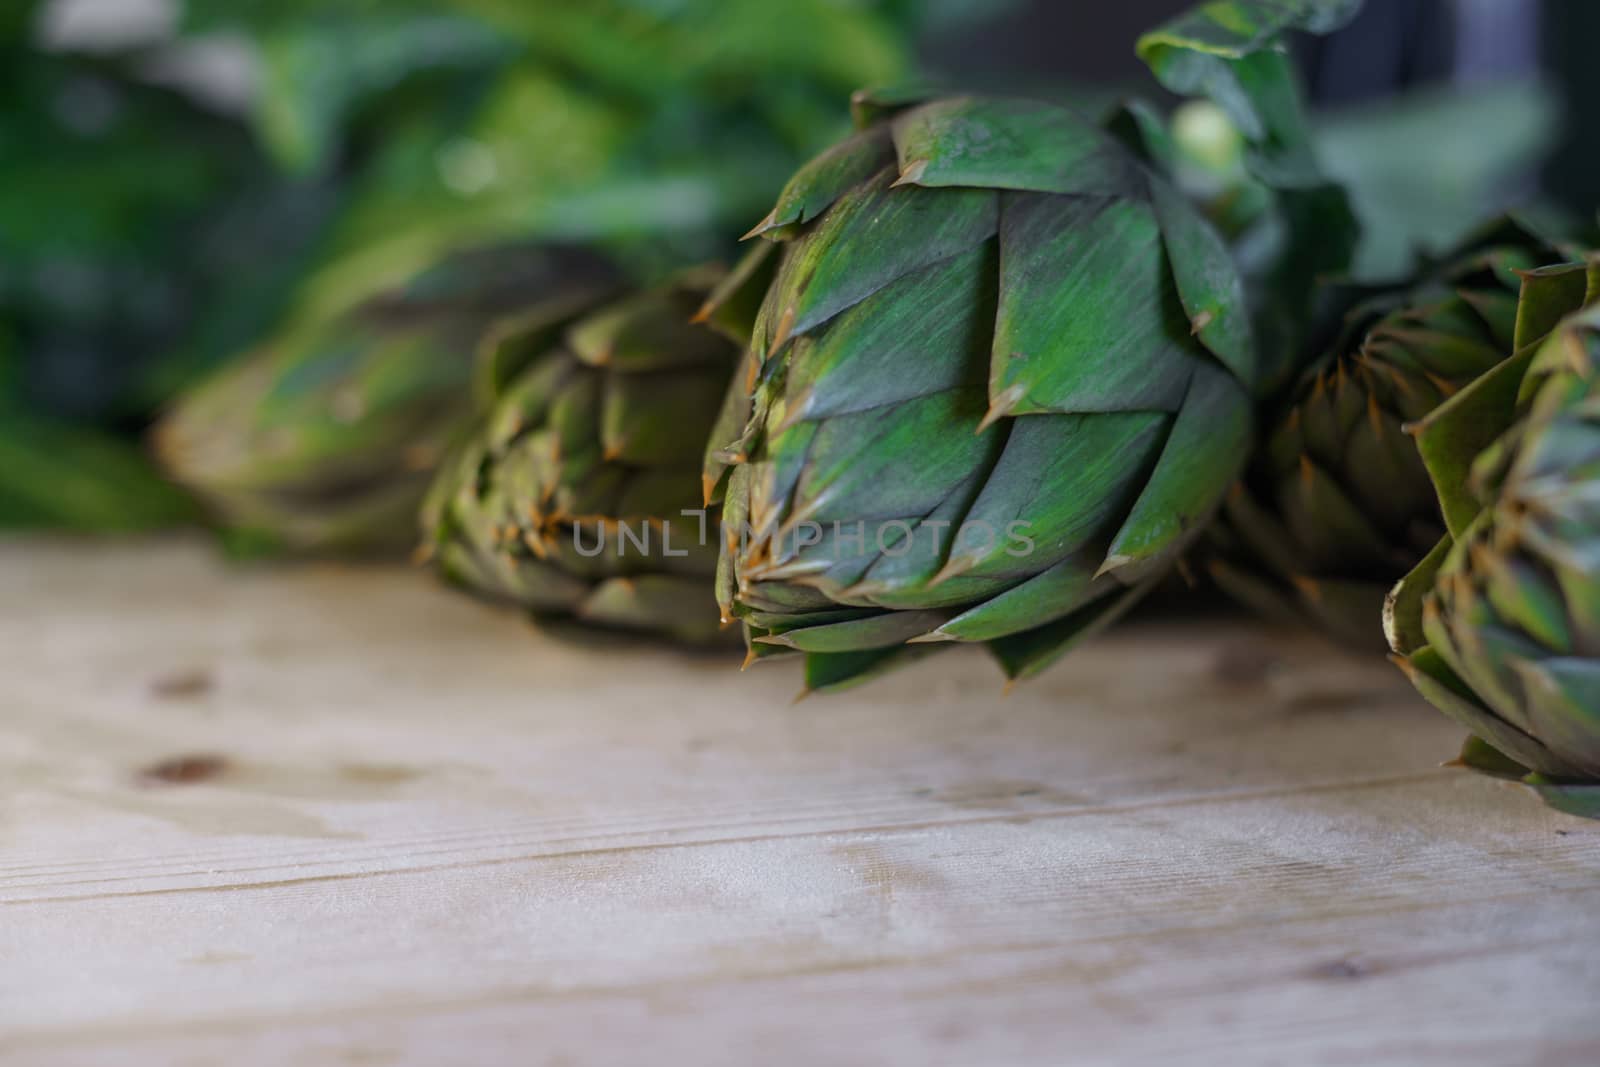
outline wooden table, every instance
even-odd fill
[[[402,569],[311,567],[230,572],[197,542],[129,546],[13,542],[0,546],[0,1060],[20,1064],[653,1064],[1600,1063],[1600,826],[1550,812],[1519,789],[1446,768],[1460,732],[1417,700],[1394,669],[1240,622],[1136,624],[1007,697],[982,656],[961,649],[849,696],[791,705],[798,672],[781,662],[741,674],[718,661],[626,647],[574,648]]]

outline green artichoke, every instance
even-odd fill
[[[1600,819],[1600,373],[1600,309],[1592,309],[1571,319],[1541,350],[1524,385],[1533,389],[1530,412],[1475,463],[1470,483],[1483,508],[1455,539],[1448,539],[1394,591],[1385,624],[1398,662],[1428,700],[1475,733],[1463,761],[1484,771],[1528,782],[1556,808]]]
[[[459,254],[401,284],[352,297],[313,292],[291,322],[256,351],[192,391],[157,427],[155,444],[171,476],[208,502],[241,551],[277,549],[305,552],[382,552],[411,546],[417,509],[438,463],[473,413],[472,386],[477,346],[491,325],[505,319],[564,321],[612,294],[617,280],[609,264],[577,248],[512,244]]]
[[[1218,585],[1242,602],[1279,618],[1307,618],[1331,636],[1355,647],[1378,648],[1382,604],[1393,583],[1423,557],[1446,531],[1440,505],[1416,442],[1406,430],[1533,339],[1540,299],[1518,310],[1526,272],[1559,261],[1564,254],[1533,234],[1509,222],[1484,235],[1418,286],[1373,297],[1352,312],[1341,341],[1294,387],[1246,477],[1229,493],[1207,568]],[[1542,299],[1551,295],[1536,283],[1528,289]]]
[[[752,656],[806,652],[808,689],[827,690],[861,680],[917,647],[939,642],[983,643],[1012,680],[1035,675],[1081,637],[1127,608],[1162,576],[1205,523],[1242,467],[1249,448],[1255,356],[1238,278],[1219,238],[1175,191],[1098,127],[1057,106],[1016,99],[857,95],[858,133],[802,168],[754,232],[767,240],[710,306],[748,294],[756,262],[782,252],[753,329],[746,365],[718,423],[705,470],[707,498],[726,502],[717,594],[727,616],[743,621]]]
[[[511,322],[499,329],[487,351],[496,399],[469,441],[443,467],[421,512],[425,555],[434,558],[448,579],[486,597],[516,604],[547,620],[572,618],[591,626],[635,631],[697,644],[726,639],[711,591],[719,540],[713,520],[699,506],[698,475],[705,441],[739,358],[739,345],[707,326],[690,322],[714,279],[694,271],[666,286],[612,303],[562,328],[543,322]]]

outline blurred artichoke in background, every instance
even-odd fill
[[[808,653],[807,685],[820,691],[861,680],[922,642],[981,642],[1012,679],[1035,675],[1081,637],[1125,609],[1163,575],[1208,518],[1244,463],[1249,444],[1255,360],[1238,277],[1219,238],[1172,188],[1097,127],[1057,106],[1020,100],[963,97],[935,100],[864,94],[856,100],[860,131],[799,171],[756,230],[782,258],[755,325],[746,363],[714,436],[705,474],[709,497],[726,500],[718,598],[744,624],[753,655]],[[745,293],[735,280],[712,305]]]
[[[448,579],[483,596],[521,606],[542,619],[574,619],[593,626],[636,631],[693,643],[726,640],[711,590],[719,540],[714,521],[698,508],[700,463],[704,445],[738,359],[739,346],[708,326],[690,323],[715,278],[705,272],[690,272],[663,287],[620,300],[564,326],[541,319],[502,322],[485,352],[495,400],[470,440],[443,468],[422,511],[424,549]]]
[[[618,278],[608,262],[583,249],[538,244],[492,246],[458,254],[400,284],[359,293],[313,290],[287,324],[260,347],[187,394],[157,428],[157,449],[171,476],[201,496],[232,534],[239,551],[362,552],[405,549],[412,543],[416,509],[439,461],[473,413],[472,386],[477,344],[493,324],[513,315],[527,321],[562,321],[612,294]]]
[[[1446,531],[1439,500],[1409,427],[1533,340],[1565,311],[1580,307],[1583,293],[1524,281],[1524,272],[1560,262],[1565,254],[1524,228],[1509,223],[1492,228],[1421,284],[1373,297],[1352,312],[1343,337],[1328,356],[1310,370],[1282,404],[1248,476],[1230,493],[1214,540],[1221,550],[1208,562],[1211,575],[1230,595],[1275,617],[1309,619],[1333,637],[1356,647],[1379,647],[1382,601],[1396,580],[1422,558]],[[1543,306],[1553,299],[1561,306],[1553,317]],[[1519,320],[1519,293],[1530,296]]]
[[[691,0],[667,10],[636,0],[523,8],[480,0],[243,4],[194,0],[184,8],[184,32],[245,31],[260,61],[257,128],[281,164],[339,189],[340,209],[288,324],[259,345],[262,353],[186,397],[160,435],[171,471],[206,496],[226,523],[292,549],[354,551],[393,543],[404,508],[463,412],[471,344],[497,316],[556,294],[553,277],[539,277],[483,307],[430,306],[423,315],[406,300],[370,297],[384,282],[467,255],[447,271],[473,271],[471,250],[514,241],[558,241],[614,255],[634,281],[648,281],[726,247],[730,220],[745,220],[808,152],[827,142],[844,119],[839,102],[860,82],[900,78],[907,72],[916,5],[800,0],[776,6],[751,0]],[[468,277],[458,287],[467,295],[487,279]]]
[[[1570,319],[1543,347],[1523,388],[1534,387],[1529,414],[1475,462],[1471,483],[1483,510],[1454,540],[1448,539],[1395,589],[1385,622],[1397,660],[1425,698],[1475,733],[1463,760],[1482,771],[1527,781],[1558,809],[1600,819],[1600,372],[1600,309],[1592,309]]]

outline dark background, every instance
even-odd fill
[[[1600,61],[1592,53],[1600,37],[1600,0],[1370,0],[1353,26],[1330,38],[1296,41],[1313,102],[1329,108],[1362,104],[1412,90],[1544,78],[1563,101],[1566,119],[1561,145],[1545,179],[1549,190],[1579,210],[1591,210],[1600,184]],[[957,82],[1002,83],[1020,78],[1061,79],[1092,86],[1123,86],[1150,94],[1148,75],[1126,44],[1143,31],[1193,6],[1190,0],[1122,0],[1113,4],[1033,0],[1015,4],[1012,13],[927,43],[925,54],[933,67]]]

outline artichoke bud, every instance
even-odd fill
[[[1310,619],[1327,634],[1354,647],[1378,648],[1383,597],[1398,578],[1418,563],[1447,531],[1446,516],[1416,435],[1428,418],[1551,326],[1541,316],[1550,305],[1571,311],[1583,300],[1583,285],[1572,286],[1564,266],[1549,277],[1531,277],[1567,254],[1532,233],[1506,222],[1481,235],[1419,284],[1371,298],[1351,312],[1341,338],[1278,405],[1266,442],[1237,491],[1230,495],[1208,567],[1215,581],[1237,599],[1284,619]]]
[[[255,350],[182,398],[156,429],[155,445],[170,475],[205,499],[220,522],[232,532],[278,548],[306,552],[403,552],[413,537],[415,513],[437,466],[473,412],[472,388],[478,340],[492,324],[512,316],[543,322],[568,317],[615,291],[618,276],[608,263],[579,248],[519,243],[459,253],[403,282],[350,296],[315,289],[303,295],[300,313]]]
[[[811,690],[842,688],[940,643],[984,644],[1011,680],[1032,676],[1129,606],[1169,569],[1219,504],[1248,454],[1256,360],[1240,280],[1220,238],[1183,198],[1103,129],[1056,105],[1011,99],[906,94],[857,94],[858,132],[800,169],[750,236],[764,239],[750,257],[768,273],[745,357],[711,439],[702,481],[737,530],[726,542],[716,585],[726,611],[743,621],[752,659],[803,652]],[[713,307],[749,293],[737,286],[714,297]]]
[[[1573,371],[1551,374],[1539,385],[1527,415],[1500,440],[1496,453],[1478,467],[1487,504],[1458,540],[1445,542],[1393,591],[1389,610],[1391,644],[1422,695],[1474,733],[1463,761],[1488,773],[1522,779],[1562,810],[1600,818],[1600,375]],[[1572,318],[1546,343],[1600,356],[1600,317],[1593,308]]]
[[[715,279],[708,271],[692,271],[663,286],[601,306],[552,333],[544,319],[510,319],[499,324],[486,341],[483,359],[498,366],[500,379],[483,418],[437,476],[420,513],[425,549],[451,581],[490,599],[516,604],[538,616],[698,643],[726,639],[711,592],[720,536],[715,514],[703,508],[699,478],[703,446],[738,361],[739,345],[709,325],[693,322]],[[518,352],[516,373],[506,376],[506,351]]]

